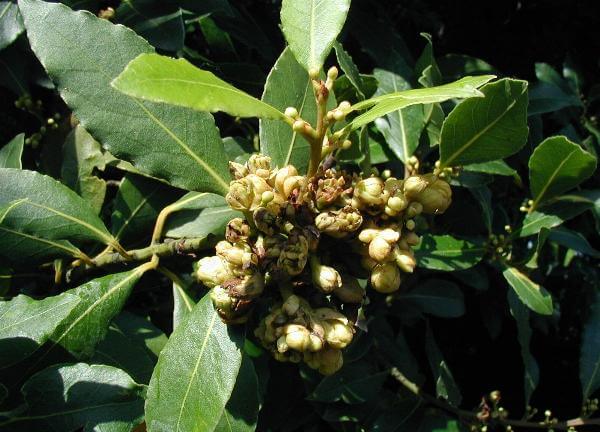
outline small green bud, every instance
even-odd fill
[[[352,145],[352,141],[348,140],[344,140],[342,143],[341,148],[345,150],[346,150],[350,149]]]
[[[299,116],[299,114],[296,108],[292,107],[287,107],[284,112],[285,115],[290,118],[295,119]]]
[[[369,243],[369,256],[374,260],[378,262],[384,262],[389,256],[392,250],[392,245],[388,242],[382,237],[378,235]]]
[[[292,125],[293,132],[302,133],[305,129],[306,122],[304,120],[298,119],[297,121],[296,119]]]
[[[415,233],[411,231],[410,231],[403,235],[403,239],[405,240],[407,244],[411,246],[415,246],[419,244],[420,242],[420,237]]]
[[[415,229],[416,225],[415,221],[412,219],[410,219],[405,222],[406,229],[411,230],[411,231]]]
[[[338,109],[343,111],[346,112],[350,110],[351,109],[351,105],[349,101],[343,101],[339,103],[338,108]]]
[[[330,80],[335,80],[338,76],[338,72],[339,74],[337,67],[333,66],[328,69],[327,76]]]
[[[370,280],[372,285],[375,290],[381,293],[391,293],[399,289],[401,281],[400,272],[397,266],[393,263],[388,262],[375,266],[372,271]]]
[[[411,202],[408,207],[406,211],[406,215],[410,218],[413,218],[423,212],[423,206],[421,203],[417,202]]]
[[[404,210],[408,207],[408,202],[406,198],[402,195],[400,196],[393,196],[389,198],[387,202],[387,206],[396,212],[400,212]]]

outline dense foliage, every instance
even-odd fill
[[[600,180],[597,172],[599,87],[588,62],[562,58],[555,64],[518,61],[513,71],[503,57],[501,71],[480,58],[459,54],[438,55],[436,37],[402,32],[440,27],[433,5],[353,0],[211,1],[170,0],[70,1],[0,1],[0,87],[3,95],[0,164],[0,431],[143,431],[361,430],[396,431],[588,430],[600,423],[595,417],[600,380],[600,305],[599,284]]]

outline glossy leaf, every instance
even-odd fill
[[[466,165],[462,168],[466,171],[479,172],[489,174],[497,175],[518,177],[517,171],[511,167],[505,162],[502,160],[497,160],[486,162]]]
[[[2,50],[8,46],[17,39],[17,38],[24,30],[22,19],[17,5],[11,1],[0,1],[0,50]]]
[[[437,396],[445,399],[451,404],[455,406],[459,406],[462,399],[462,395],[446,362],[435,340],[432,330],[428,324],[426,329],[425,342],[425,348],[430,367],[434,377]]]
[[[172,211],[177,212],[168,218],[165,228],[165,235],[172,238],[197,237],[197,238],[206,237],[211,234],[219,237],[223,237],[225,225],[232,219],[240,216],[240,213],[230,208],[227,204],[224,198],[218,195],[207,193],[194,193],[192,192],[187,194],[175,203],[169,206]]]
[[[404,301],[409,301],[425,312],[432,315],[444,318],[454,318],[462,316],[465,312],[464,297],[458,286],[453,283],[447,281],[435,279],[428,279],[413,289],[399,296],[397,300]]]
[[[389,147],[400,160],[405,162],[412,156],[419,144],[419,140],[425,124],[424,110],[422,105],[412,105],[396,111],[385,116],[384,118],[376,120],[376,125],[383,135]],[[410,89],[410,84],[399,75],[385,70],[375,69],[373,73],[379,84],[376,95],[387,94]]]
[[[532,205],[534,209],[541,203],[573,188],[592,175],[596,168],[596,158],[576,144],[570,141],[565,136],[557,136],[545,139],[534,151],[529,160],[530,186],[534,201]]]
[[[106,182],[94,175],[94,169],[104,170],[105,166],[105,157],[101,150],[101,146],[81,125],[77,125],[68,135],[63,146],[63,157],[61,169],[61,177],[64,183],[76,192],[93,207],[95,213],[99,214],[104,202],[106,190]]]
[[[207,294],[196,305],[187,319],[176,328],[165,347],[161,353],[148,388],[146,407],[146,423],[149,432],[169,430],[179,431],[204,430],[213,430],[218,423],[233,390],[242,359],[240,348],[241,342],[234,327],[229,327],[223,323],[214,309],[210,299]]]
[[[96,17],[86,11],[74,12],[64,5],[33,0],[20,0],[19,4],[33,50],[56,85],[62,97],[89,133],[117,158],[129,161],[138,169],[149,175],[166,180],[175,186],[191,190],[205,190],[225,194],[229,181],[227,163],[218,132],[211,115],[181,108],[141,101],[122,94],[110,86],[110,82],[139,54],[152,52],[153,48],[131,30]]]
[[[584,328],[582,335],[580,360],[579,361],[581,387],[584,401],[592,396],[600,387],[600,294],[597,293],[594,300],[589,318]]]
[[[415,256],[417,260],[418,266],[435,270],[450,271],[467,269],[477,264],[482,258],[485,252],[483,245],[467,240],[458,239],[448,235],[439,236],[427,235],[423,235],[420,243],[415,250]]]
[[[457,106],[447,117],[442,128],[440,147],[440,158],[442,166],[454,166],[491,161],[512,155],[525,145],[528,133],[527,120],[527,82],[509,79],[503,79],[480,88],[485,97],[467,100]]]
[[[31,377],[21,389],[28,407],[26,411],[0,423],[0,428],[7,431],[38,430],[66,431],[79,430],[86,432],[98,431],[109,432],[128,432],[143,421],[143,387],[133,381],[131,377],[121,370],[110,366],[79,363],[71,365],[58,365],[50,367]]]
[[[21,159],[23,151],[24,143],[24,132],[16,136],[10,141],[0,149],[0,168],[9,168],[22,169],[22,164]]]
[[[435,87],[414,89],[379,96],[357,103],[352,107],[352,111],[356,111],[371,108],[369,110],[353,119],[345,129],[348,130],[354,130],[378,118],[395,111],[412,105],[437,103],[456,98],[463,98],[482,97],[482,93],[476,89],[495,77],[488,75],[477,77],[465,77],[455,82]]]
[[[284,36],[297,60],[306,71],[314,70],[318,73],[321,69],[323,64],[344,24],[350,5],[350,0],[283,0],[281,10],[281,26]]]
[[[514,290],[521,302],[535,312],[544,315],[551,315],[553,311],[552,297],[543,287],[533,282],[524,274],[515,268],[506,266],[503,272],[503,276]]]
[[[532,329],[529,322],[530,316],[527,308],[518,298],[514,291],[508,290],[508,302],[511,314],[516,322],[518,339],[521,349],[521,355],[524,366],[524,383],[525,405],[528,406],[532,394],[539,382],[539,368],[537,362],[531,353],[530,347],[532,334]]]
[[[336,41],[333,46],[335,50],[336,56],[341,69],[350,82],[355,88],[361,100],[365,100],[365,94],[366,90],[360,73],[351,56],[345,51],[341,43]]]
[[[53,296],[40,300],[35,300],[25,295],[20,295],[8,301],[0,301],[0,368],[10,365],[26,358],[41,346],[53,333],[58,326],[70,313],[80,301],[79,297],[66,293],[57,296]]]
[[[151,53],[141,54],[129,63],[125,69],[111,84],[116,89],[130,96],[156,102],[166,103],[202,111],[216,112],[222,111],[234,116],[247,117],[260,117],[278,119],[286,118],[280,111],[234,87],[217,77],[213,73],[199,69],[184,59],[175,59]]]
[[[302,118],[311,124],[315,124],[317,113],[312,84],[305,71],[295,58],[290,49],[286,48],[282,53],[271,70],[266,81],[262,97],[262,101],[271,105],[281,111],[288,107],[295,107]],[[309,143],[302,137],[292,130],[290,126],[280,121],[265,119],[260,119],[260,148],[262,153],[271,157],[273,166],[282,167],[292,163],[302,174],[307,168],[309,156]],[[333,105],[333,96],[329,103]]]
[[[55,331],[51,338],[53,345],[59,345],[67,350],[77,358],[92,357],[96,344],[102,340],[106,334],[111,320],[120,313],[135,284],[147,268],[141,266],[135,269],[125,272],[113,274],[94,279],[66,292],[78,296],[81,300],[76,307]]]
[[[99,241],[108,244],[114,243],[114,239],[108,232],[103,223],[84,200],[71,190],[52,178],[34,171],[0,168],[0,184],[4,185],[0,192],[0,204],[22,199],[27,199],[22,204],[16,207],[7,215],[2,223],[5,228],[43,237],[48,240]]]
[[[251,432],[255,431],[260,404],[259,385],[257,375],[251,359],[246,355],[244,355],[242,361],[233,391],[219,422],[214,430],[217,432]]]
[[[173,283],[173,303],[174,301],[173,310],[173,329],[175,330],[188,316],[193,309],[196,303],[194,301],[187,293],[185,289],[181,286],[174,282]]]

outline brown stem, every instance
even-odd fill
[[[461,419],[466,419],[480,423],[484,421],[474,412],[460,409],[452,405],[445,401],[423,392],[416,384],[411,381],[400,371],[395,367],[390,370],[390,374],[409,391],[421,399],[426,403],[434,406]],[[506,426],[528,428],[562,430],[567,430],[572,427],[594,425],[600,425],[600,419],[594,419],[576,418],[551,424],[521,420],[494,418],[495,422],[502,424]]]

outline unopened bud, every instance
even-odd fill
[[[319,69],[317,68],[310,68],[308,72],[309,73],[309,77],[314,80],[318,79],[319,75]]]
[[[419,244],[420,242],[420,237],[415,233],[411,231],[408,231],[403,237],[407,244],[411,246],[415,246]]]
[[[232,243],[236,243],[242,241],[246,241],[250,235],[251,231],[250,226],[246,221],[241,218],[235,218],[227,223],[225,235],[226,240]]]
[[[351,105],[350,102],[346,101],[342,101],[338,106],[338,110],[339,109],[345,112],[351,109]]]
[[[339,74],[337,67],[333,66],[328,69],[327,76],[330,80],[335,80],[338,76],[338,72]]]
[[[295,315],[298,310],[300,306],[300,301],[297,295],[290,295],[284,303],[282,307],[282,308],[285,312],[287,315],[291,316]]]
[[[217,255],[223,258],[232,265],[244,268],[257,264],[257,258],[249,244],[245,242],[239,242],[235,244],[232,244],[227,241],[219,241],[215,247]]]
[[[354,195],[364,204],[368,206],[382,206],[385,202],[384,187],[384,183],[382,179],[378,177],[371,177],[366,179],[365,179],[358,182],[354,190]]]
[[[282,192],[284,197],[287,199],[295,189],[302,189],[306,182],[306,177],[302,176],[292,176],[285,179]]]
[[[293,119],[296,119],[299,115],[299,114],[296,108],[292,107],[287,107],[285,110],[284,114],[289,117]]]
[[[297,351],[302,352],[306,351],[309,347],[311,342],[310,339],[310,334],[309,330],[305,327],[301,325],[295,324],[289,324],[284,327],[285,340],[289,348],[293,349]]]
[[[274,184],[276,190],[282,195],[284,191],[284,184],[286,179],[293,177],[298,175],[297,169],[292,165],[288,165],[284,167],[279,169],[276,174]]]
[[[337,210],[320,213],[315,219],[315,225],[318,230],[336,238],[340,238],[346,236],[348,233],[356,231],[361,225],[363,220],[362,216],[358,210],[350,206],[345,206],[344,208]]]
[[[199,260],[195,274],[198,281],[210,288],[221,284],[230,279],[234,278],[235,276],[231,268],[227,262],[219,256],[212,256],[210,257],[205,257]]]
[[[328,344],[334,348],[343,349],[352,341],[354,333],[352,327],[344,324],[338,321],[324,321],[325,332],[325,336]]]
[[[436,214],[443,213],[451,205],[452,192],[450,186],[446,181],[439,179],[435,176],[431,175],[429,178],[429,186],[415,196],[415,200],[421,203],[423,207],[423,212],[430,214]]]
[[[421,203],[417,202],[411,202],[408,207],[406,211],[406,215],[411,218],[413,218],[423,212],[423,206]]]
[[[415,198],[421,192],[426,189],[429,184],[427,180],[423,176],[417,175],[415,176],[410,176],[404,180],[403,188],[404,194],[407,198],[411,200]]]
[[[232,161],[230,161],[229,164],[229,171],[232,177],[236,180],[238,180],[244,177],[248,174],[248,170],[246,166]]]
[[[335,109],[334,111],[333,109],[333,119],[337,121],[341,121],[341,120],[345,119],[345,112],[339,109]]]
[[[416,225],[415,221],[411,219],[410,219],[405,222],[406,229],[411,230],[411,231],[415,229]]]
[[[310,260],[312,281],[319,289],[325,293],[330,293],[335,289],[341,287],[342,283],[341,277],[338,272],[332,267],[320,264],[316,255],[312,255]]]
[[[347,150],[351,148],[352,144],[353,143],[349,140],[344,140],[341,146],[343,148],[341,149]]]
[[[402,195],[400,196],[393,196],[389,198],[387,202],[387,206],[396,212],[400,212],[406,209],[408,205],[408,200]]]
[[[413,255],[409,252],[400,248],[396,247],[394,250],[394,259],[398,267],[403,271],[407,273],[413,273],[417,263]]]
[[[306,122],[302,120],[298,119],[300,120],[295,120],[292,126],[293,131],[296,132],[300,133],[304,131]]]
[[[399,270],[395,263],[388,262],[376,266],[372,271],[370,280],[372,285],[375,290],[381,293],[390,293],[399,289],[401,280]]]

